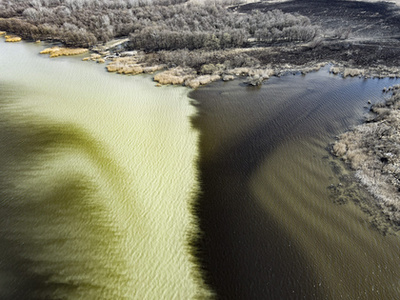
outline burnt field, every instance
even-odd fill
[[[240,12],[245,12],[256,9],[263,11],[274,9],[279,9],[287,13],[297,13],[309,17],[313,24],[317,24],[326,29],[336,29],[341,28],[346,29],[350,29],[353,36],[375,38],[393,38],[398,39],[400,36],[400,9],[393,4],[380,2],[374,3],[354,1],[326,0],[295,0],[279,3],[274,3],[264,2],[249,4],[240,7]]]
[[[238,11],[248,13],[254,10],[266,11],[275,9],[279,9],[286,13],[297,13],[308,17],[312,23],[321,27],[323,32],[319,42],[309,47],[282,47],[281,51],[276,51],[259,55],[258,59],[266,63],[273,61],[283,63],[304,64],[313,61],[336,61],[347,65],[363,67],[380,66],[399,66],[400,62],[400,8],[390,3],[376,3],[349,1],[315,0],[296,0],[278,3],[271,3],[267,1],[239,6]],[[336,38],[323,34],[336,31],[340,36]]]

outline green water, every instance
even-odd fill
[[[179,299],[210,298],[214,293],[221,299],[398,299],[400,294],[400,250],[398,233],[387,225],[372,200],[350,180],[351,174],[340,161],[329,155],[329,145],[336,135],[361,122],[368,109],[368,99],[374,103],[382,100],[382,88],[399,82],[394,80],[363,80],[356,78],[345,79],[328,74],[327,69],[304,76],[287,76],[269,79],[261,88],[247,88],[238,81],[228,83],[218,82],[190,93],[183,87],[156,87],[149,76],[124,76],[105,72],[104,65],[81,61],[81,57],[51,58],[37,54],[46,46],[26,43],[10,44],[0,42],[0,299]],[[340,193],[332,193],[331,185],[336,186]]]
[[[188,246],[192,236],[198,232],[195,219],[191,213],[192,197],[198,190],[197,173],[195,164],[198,133],[190,128],[189,118],[194,112],[184,88],[168,87],[157,89],[148,77],[130,77],[107,73],[101,65],[81,62],[79,58],[61,58],[53,59],[37,54],[44,47],[27,43],[9,44],[0,41],[0,176],[1,204],[0,215],[0,299],[7,299],[187,299],[207,293]]]

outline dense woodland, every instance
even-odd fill
[[[246,14],[238,14],[233,7],[226,4],[234,4],[241,1],[233,0],[196,2],[184,0],[30,0],[11,1],[0,0],[0,29],[16,34],[29,39],[58,40],[68,45],[89,47],[115,38],[128,36],[130,40],[130,48],[143,50],[150,52],[162,50],[192,49],[201,49],[212,50],[272,44],[286,42],[301,42],[313,40],[318,33],[318,27],[312,25],[309,19],[303,16],[285,13],[278,10],[268,11],[264,13],[256,11]]]

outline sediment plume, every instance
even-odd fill
[[[196,74],[195,70],[190,69],[186,69],[179,67],[171,69],[170,69],[163,72],[159,73],[154,76],[154,80],[159,83],[164,85],[167,84],[181,85],[187,80],[194,79],[194,74]]]

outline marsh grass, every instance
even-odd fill
[[[51,59],[52,58],[62,56],[66,56],[79,55],[88,52],[89,50],[85,48],[66,48],[55,46],[56,47],[47,48],[41,51],[40,54],[50,54]]]
[[[348,163],[356,172],[356,176],[375,198],[378,204],[389,219],[400,225],[400,197],[399,193],[400,189],[400,114],[399,107],[400,95],[394,93],[391,98],[384,103],[380,103],[373,106],[370,111],[374,113],[374,117],[367,122],[341,135],[332,148],[333,153]]]

